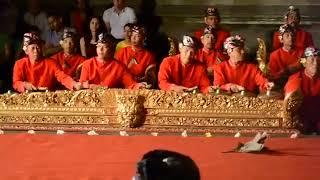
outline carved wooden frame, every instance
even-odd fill
[[[157,132],[180,133],[185,130],[192,133],[232,133],[239,132],[254,133],[258,131],[267,131],[270,133],[288,133],[297,132],[298,120],[296,113],[297,109],[301,103],[302,99],[298,94],[293,94],[289,96],[284,100],[254,97],[222,95],[216,94],[208,95],[200,94],[167,92],[159,90],[131,90],[109,89],[97,89],[93,90],[69,91],[45,92],[38,92],[18,94],[9,93],[0,95],[0,129],[5,130],[30,130],[28,129],[50,131],[56,130],[75,131],[86,131],[91,130],[111,132],[119,131],[123,130],[131,132],[139,132],[144,133]]]

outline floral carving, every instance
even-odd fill
[[[101,88],[92,90],[22,93],[24,94],[7,93],[0,96],[0,128],[16,127],[17,129],[31,126],[44,130],[62,126],[68,129],[75,129],[79,130],[84,129],[114,130],[123,129],[135,131],[147,131],[166,130],[169,132],[180,130],[195,131],[212,130],[235,129],[248,130],[269,129],[273,131],[277,130],[287,132],[297,127],[298,119],[296,112],[302,100],[298,94],[293,94],[284,100],[278,99],[253,97],[237,95],[210,94],[208,95],[202,94],[167,92],[159,90],[133,90],[105,89]]]

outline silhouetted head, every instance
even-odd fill
[[[193,160],[189,157],[180,153],[166,150],[154,150],[147,153],[143,156],[142,160],[138,162],[137,166],[137,170],[136,174],[133,179],[136,180],[200,180],[200,174],[199,169]]]

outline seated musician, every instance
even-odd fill
[[[277,89],[282,89],[285,84],[286,83],[289,76],[298,71],[302,68],[300,61],[300,58],[303,54],[303,50],[301,50],[297,49],[294,45],[295,39],[295,29],[291,26],[290,26],[286,24],[281,26],[280,25],[279,32],[279,37],[278,37],[281,43],[283,44],[282,47],[274,51],[270,54],[270,58],[268,66],[268,72],[270,79],[272,79],[276,84]]]
[[[115,58],[126,66],[137,81],[140,82],[146,81],[150,84],[154,84],[155,80],[156,80],[155,63],[155,56],[149,51],[144,48],[143,45],[145,37],[145,31],[143,27],[136,24],[132,26],[131,39],[131,46],[125,47],[120,50],[115,54]]]
[[[221,20],[219,12],[217,8],[215,7],[208,7],[205,12],[204,22],[206,26],[212,26],[214,29],[216,33],[216,40],[215,44],[214,49],[218,51],[223,51],[223,44],[226,38],[227,38],[230,36],[230,32],[225,30],[220,27],[220,22]],[[194,35],[200,42],[203,35],[203,28],[201,28],[194,33]]]
[[[214,50],[214,45],[216,41],[216,33],[214,29],[210,26],[209,26],[205,28],[203,32],[203,36],[201,36],[201,41],[203,45],[203,48],[198,51],[196,59],[203,63],[205,66],[207,70],[209,76],[213,76],[213,72],[214,66],[221,63],[224,60],[228,58],[226,54],[223,54],[222,52]]]
[[[291,26],[295,29],[295,35],[296,39],[294,45],[295,43],[295,47],[302,50],[302,51],[307,47],[311,46],[312,48],[314,45],[312,36],[309,32],[305,31],[300,25],[299,26],[301,18],[299,9],[293,6],[289,6],[289,7],[284,17],[285,24],[287,24]],[[279,40],[279,33],[278,31],[274,33],[273,40],[273,49],[275,50],[281,47],[281,43]]]
[[[52,56],[51,58],[54,59],[61,69],[68,75],[74,78],[75,79],[79,79],[79,75],[77,75],[77,72],[79,72],[80,66],[84,61],[85,59],[84,57],[76,53],[75,42],[75,30],[74,30],[70,28],[65,28],[64,31],[62,39],[60,42],[61,47],[62,45],[63,51],[60,52]]]
[[[237,35],[236,36],[232,36],[227,39],[224,45],[225,49],[226,49],[229,56],[229,60],[223,62],[216,66],[214,73],[214,85],[219,87],[223,90],[230,92],[234,92],[247,91],[251,92],[256,93],[258,89],[263,91],[271,89],[273,87],[273,83],[268,81],[258,67],[254,64],[250,64],[245,61],[244,39],[241,36]]]
[[[94,88],[101,87],[116,88],[120,88],[124,87],[130,89],[137,89],[145,87],[146,83],[136,83],[133,77],[130,73],[128,69],[120,62],[115,60],[114,57],[115,45],[114,38],[110,35],[103,33],[99,35],[97,45],[96,52],[97,50],[97,56],[85,61],[83,64],[80,78],[80,82],[82,83],[83,88]]]
[[[173,56],[168,57],[164,59],[160,66],[160,69],[158,75],[159,86],[161,90],[171,91],[182,92],[191,90],[197,87],[201,92],[206,93],[211,89],[209,88],[210,82],[207,75],[206,70],[202,63],[198,62],[195,58],[195,54],[196,48],[194,40],[188,36],[184,36],[182,41],[179,45],[180,54]]]
[[[25,33],[23,41],[23,49],[27,56],[17,61],[14,66],[13,75],[13,86],[16,91],[21,92],[25,92],[26,90],[33,91],[45,89],[48,90],[56,90],[56,81],[58,81],[67,88],[71,90],[76,89],[77,90],[81,88],[80,83],[76,82],[69,76],[62,71],[54,60],[49,58],[43,58],[42,53],[42,47],[43,43],[41,39],[37,35],[33,33]]]
[[[285,87],[285,91],[287,95],[295,91],[300,91],[304,97],[302,104],[299,110],[300,119],[303,126],[304,133],[311,133],[315,132],[320,135],[320,117],[319,113],[320,101],[320,77],[319,73],[320,73],[319,69],[320,65],[320,51],[312,47],[307,47],[304,53],[305,59],[305,68],[294,74],[290,77]]]

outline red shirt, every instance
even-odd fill
[[[226,39],[227,38],[230,36],[230,32],[227,31],[222,29],[217,29],[216,32],[217,40],[216,38],[215,46],[215,50],[216,50],[220,51],[224,49],[224,47],[223,46]],[[194,31],[194,35],[201,43],[201,36],[203,36],[203,31],[205,30],[201,29],[200,29],[195,32]]]
[[[198,62],[193,61],[184,66],[181,63],[180,59],[180,55],[175,55],[177,56],[171,56],[164,59],[160,66],[160,68],[158,76],[159,85],[160,89],[168,91],[171,87],[172,85],[176,85],[183,86],[189,88],[191,88],[197,86],[201,92],[205,93],[207,92],[207,88],[210,86],[210,82],[207,75],[206,71],[203,65]]]
[[[319,112],[320,108],[320,77],[315,77],[311,78],[305,74],[304,70],[301,70],[301,71],[290,76],[290,77],[285,87],[285,93],[288,94],[295,91],[300,90],[304,96],[303,101],[298,111],[299,115],[300,122],[302,122],[304,127],[303,128],[304,130],[309,131],[315,130],[320,131],[320,116]]]
[[[219,64],[223,61],[229,58],[224,54],[220,52],[212,50],[210,50],[208,51],[203,48],[198,51],[196,58],[198,60],[205,65],[206,68],[211,67],[213,67]]]
[[[279,49],[274,51],[270,54],[270,58],[268,66],[269,73],[272,78],[275,79],[276,79],[280,78],[281,73],[284,69],[289,67],[292,66],[297,68],[301,68],[300,60],[300,56],[301,58],[303,54],[303,50],[300,50],[294,49],[290,51],[289,52],[284,50],[283,48],[279,48]]]
[[[244,62],[240,63],[237,67],[233,67],[229,62],[230,60],[223,62],[217,66],[214,72],[214,85],[221,86],[231,83],[239,85],[243,87],[247,90],[253,92],[254,92],[259,88],[265,90],[265,86],[268,81],[263,75],[263,74],[258,68],[255,64],[251,64]]]
[[[145,77],[146,71],[150,68],[155,66],[155,58],[153,54],[147,50],[143,49],[137,50],[139,51],[134,51],[132,47],[128,46],[119,50],[115,55],[115,58],[122,63],[128,68],[130,72],[136,79],[141,79],[139,78]]]
[[[28,82],[37,87],[45,87],[49,90],[54,90],[56,87],[56,82],[58,81],[62,84],[69,89],[72,89],[75,82],[72,78],[64,73],[59,67],[53,59],[48,58],[32,64],[27,56],[17,61],[14,66],[13,75],[13,88],[19,92],[24,92],[25,90],[23,86],[23,82]]]
[[[84,82],[89,81],[89,84],[92,84],[105,86],[111,88],[122,88],[124,85],[127,89],[128,88],[132,89],[136,83],[132,76],[124,65],[113,59],[108,60],[104,63],[103,63],[99,61],[95,57],[85,61],[83,64],[80,78],[80,82]]]
[[[292,75],[291,75],[285,87],[285,90],[286,94],[293,92],[297,90],[301,90],[304,96],[319,96],[320,94],[320,77],[317,77],[311,78],[305,74],[304,70],[302,70]]]
[[[295,40],[295,47],[302,50],[305,50],[305,48],[310,47],[314,47],[313,38],[312,40],[312,35],[308,32],[304,30],[301,28],[297,28]],[[282,46],[279,39],[279,33],[277,30],[274,34],[273,39],[273,49],[275,50],[281,47]]]
[[[82,63],[85,61],[85,58],[80,55],[77,54],[66,57],[64,53],[65,52],[60,52],[50,57],[53,59],[54,59],[61,69],[68,75],[72,77],[74,77],[77,70],[81,64]]]

